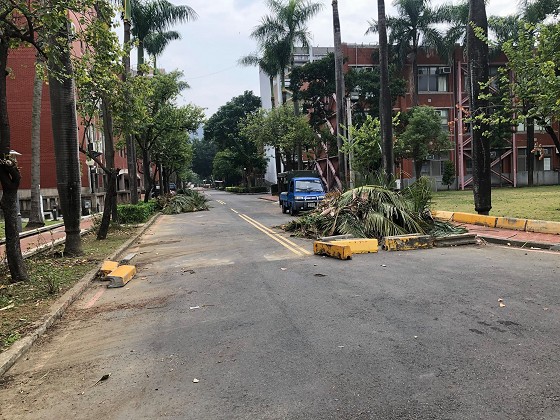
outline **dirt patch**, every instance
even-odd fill
[[[155,297],[135,302],[123,303],[112,303],[85,309],[76,309],[69,312],[65,318],[69,321],[76,320],[88,320],[97,315],[116,311],[127,310],[131,310],[154,309],[161,308],[166,306],[170,297],[168,296],[163,296],[161,297]]]
[[[146,247],[159,245],[163,245],[177,243],[182,241],[179,240],[170,240],[166,241],[161,241],[142,243],[138,244],[137,247],[141,248]]]

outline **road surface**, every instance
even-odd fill
[[[161,217],[134,246],[138,275],[122,289],[106,289],[103,283],[95,283],[71,308],[60,323],[5,375],[0,384],[0,419],[458,419],[560,419],[560,256],[556,253],[506,248],[495,246],[465,247],[358,255],[348,262],[310,255],[312,241],[290,237],[270,228],[291,220],[275,203],[257,198],[210,191],[211,211]]]

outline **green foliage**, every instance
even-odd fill
[[[421,177],[411,185],[405,189],[402,194],[405,198],[409,200],[412,205],[413,211],[417,214],[423,214],[429,210],[431,204],[432,196],[431,181],[429,177]]]
[[[193,138],[191,141],[193,154],[192,163],[192,169],[201,179],[208,178],[212,173],[212,164],[217,151],[214,143],[206,141],[203,139]]]
[[[344,150],[347,154],[350,150],[353,154],[353,168],[362,175],[366,177],[373,174],[381,168],[381,126],[378,118],[373,118],[368,114],[364,123],[357,129],[355,125],[350,127],[350,132],[352,140],[352,144],[345,143]]]
[[[434,108],[426,106],[420,106],[412,109],[408,124],[402,133],[397,138],[395,145],[395,156],[399,158],[413,158],[417,167],[423,162],[427,160],[428,155],[452,148],[452,144],[447,133],[442,130],[440,115],[436,112]]]
[[[285,105],[267,111],[263,110],[249,115],[239,124],[240,136],[246,141],[251,142],[256,145],[259,150],[262,150],[264,146],[271,146],[278,147],[282,153],[282,159],[284,166],[287,170],[295,169],[296,163],[296,153],[298,142],[303,145],[304,151],[318,146],[318,140],[309,124],[305,116],[297,116],[292,106]]]
[[[121,224],[137,224],[146,222],[157,210],[157,206],[156,202],[152,200],[147,202],[142,202],[135,205],[129,204],[117,205],[118,218]]]
[[[235,193],[264,193],[268,192],[268,188],[266,186],[250,187],[244,187],[234,186],[232,187],[227,187],[224,189],[228,192]]]
[[[334,195],[329,197],[322,203],[321,207],[306,217],[296,220],[285,226],[287,231],[298,231],[306,236],[310,235],[319,236],[342,234],[351,234],[358,237],[380,238],[385,236],[412,233],[424,233],[427,227],[427,223],[415,209],[415,204],[407,197],[399,193],[380,186],[366,186],[350,190],[340,195]]]
[[[442,183],[443,185],[447,185],[449,190],[450,185],[452,185],[455,181],[455,166],[453,162],[449,160],[447,160],[444,164],[444,169],[442,177]]]
[[[204,195],[192,190],[187,190],[182,194],[178,194],[171,196],[159,196],[157,201],[164,214],[176,214],[188,212],[202,211],[209,210],[208,203],[207,205],[208,200]]]

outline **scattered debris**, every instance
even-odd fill
[[[191,269],[186,269],[188,270],[184,270],[183,273],[195,274],[195,271]]]
[[[191,305],[190,310],[200,309],[200,306],[198,305],[196,306],[192,306]]]
[[[287,268],[279,268],[283,271],[287,270]]]
[[[192,382],[195,383],[199,383],[199,379],[195,378],[194,378]]]
[[[100,383],[101,382],[103,382],[107,380],[111,375],[111,373],[107,373],[109,374],[105,374],[92,386],[94,386]]]
[[[15,305],[14,303],[11,304],[6,306],[0,309],[0,311],[2,311],[10,309],[16,306]]]
[[[321,273],[317,273],[313,275],[316,277],[325,277],[326,275]]]
[[[501,308],[507,306],[503,303],[503,299],[501,298],[498,299],[499,305]]]
[[[384,264],[381,264],[381,267],[388,267]]]

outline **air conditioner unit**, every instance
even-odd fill
[[[490,153],[490,157],[491,159],[495,159],[497,155],[496,151],[491,151]]]
[[[440,68],[442,74],[450,74],[451,72],[451,67],[447,66],[448,67],[444,67]]]
[[[426,160],[434,160],[435,158],[436,157],[432,154],[430,154],[426,156]]]

